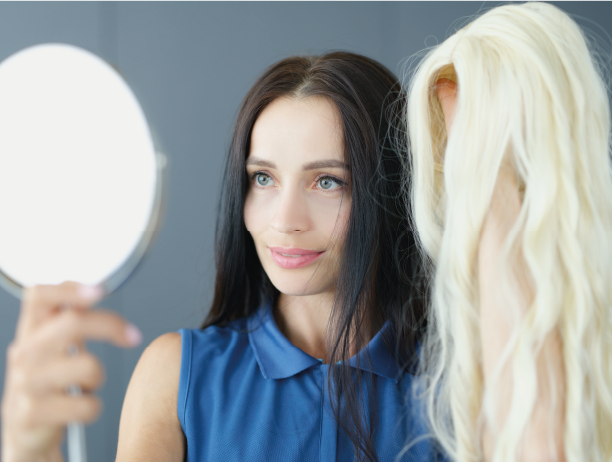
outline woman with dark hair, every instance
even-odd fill
[[[430,440],[414,440],[426,431],[418,403],[410,391],[416,358],[415,347],[424,327],[425,293],[413,236],[404,211],[402,184],[403,155],[390,141],[391,122],[403,110],[397,79],[379,63],[356,54],[338,52],[316,57],[293,57],[282,60],[265,71],[246,96],[238,116],[226,166],[217,231],[215,292],[212,307],[202,329],[163,335],[146,349],[133,375],[123,406],[117,460],[218,461],[279,460],[347,460],[392,461],[400,454],[407,460],[426,460],[436,457]],[[61,423],[95,416],[95,402],[89,395],[66,406],[55,420],[33,419],[46,425],[21,425],[5,417],[3,451],[8,443],[13,454],[49,454],[58,447]],[[61,286],[34,288],[24,303],[24,312],[36,311],[38,306],[57,306],[64,300],[87,307],[98,294],[68,283]],[[121,321],[99,311],[96,326],[87,318],[96,311],[72,315],[75,328],[62,336],[108,338],[125,345]],[[87,376],[72,374],[68,383],[79,383],[86,389],[96,388],[97,364]],[[401,452],[408,438],[414,445]],[[18,371],[19,360],[8,366]],[[24,442],[27,431],[36,436]],[[10,393],[26,393],[15,386]]]

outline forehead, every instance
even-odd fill
[[[268,105],[258,117],[252,131],[249,155],[271,160],[277,163],[292,164],[328,159],[344,160],[344,148],[342,124],[340,115],[334,103],[327,98],[318,96],[312,96],[304,98],[295,99],[289,98],[278,98]]]

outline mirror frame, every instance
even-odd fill
[[[165,196],[167,189],[167,174],[168,162],[166,156],[159,147],[159,142],[142,106],[134,91],[117,67],[97,54],[78,46],[66,43],[42,43],[27,47],[11,54],[6,59],[26,49],[44,45],[63,45],[78,48],[94,55],[112,69],[121,79],[133,94],[135,99],[139,104],[144,115],[154,149],[156,172],[154,197],[151,212],[146,227],[133,251],[116,270],[100,283],[105,297],[119,288],[138,267],[149,249],[161,226],[162,217],[164,216],[166,203]],[[0,268],[0,286],[18,299],[22,298],[24,287],[18,282],[9,276]]]

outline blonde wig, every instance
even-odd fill
[[[495,428],[493,461],[517,461],[537,400],[556,386],[564,387],[563,402],[554,405],[564,407],[563,450],[566,461],[612,461],[612,180],[610,160],[610,110],[607,90],[599,66],[588,50],[587,40],[576,23],[561,10],[544,2],[500,6],[482,15],[427,54],[414,73],[409,89],[408,120],[412,168],[410,189],[413,218],[423,252],[431,262],[432,300],[429,328],[422,350],[423,380],[420,392],[425,399],[432,432],[452,459],[459,461],[482,461],[483,421]],[[514,295],[517,313],[508,313],[508,323],[514,327],[502,361],[512,372],[511,394],[497,397],[483,379],[477,258],[480,236],[500,169],[509,165],[515,177],[522,203],[519,216],[505,240],[501,257],[508,297],[513,297],[512,269],[520,253],[529,273],[534,296],[529,306],[518,315],[518,296]],[[546,337],[553,334],[560,338],[565,378],[564,383],[539,384],[536,360]],[[442,109],[436,93],[436,81],[444,76],[458,82],[459,91],[452,135],[447,137]],[[507,419],[496,427],[491,402],[503,398],[510,403]]]

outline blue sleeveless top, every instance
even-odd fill
[[[224,328],[213,326],[203,330],[182,329],[182,355],[177,412],[187,443],[186,462],[218,461],[222,462],[287,461],[354,461],[354,451],[351,441],[334,419],[327,390],[328,366],[296,347],[279,331],[269,307],[265,307],[250,318],[236,321]],[[415,398],[412,389],[413,376],[402,372],[383,340],[384,330],[390,328],[387,323],[367,346],[374,382],[371,391],[375,393],[378,405],[373,439],[380,462],[411,461],[427,462],[439,459],[433,440],[428,437],[421,403]],[[357,361],[352,357],[351,366],[365,368],[366,361]],[[411,443],[407,451],[398,458],[407,443]]]

